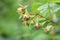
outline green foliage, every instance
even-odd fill
[[[0,37],[1,38],[0,40],[2,39],[3,40],[4,39],[4,40],[51,40],[52,36],[51,34],[54,31],[52,30],[55,27],[54,25],[55,23],[58,24],[58,25],[56,25],[56,28],[59,28],[60,29],[59,25],[60,26],[60,0],[30,0],[28,1],[28,0],[0,0],[0,35],[2,35],[3,33],[7,34],[9,37],[7,37],[7,39],[5,39],[3,37]],[[27,7],[28,12],[27,13],[31,12],[31,15],[29,15],[33,19],[28,21],[28,25],[27,26],[25,26],[22,24],[23,19],[22,18],[24,16],[18,15],[17,10],[18,7],[21,7],[23,5],[24,6],[27,5],[28,7]],[[42,25],[40,29],[37,30],[34,28],[34,25],[36,22],[40,23]],[[48,26],[48,27],[52,25],[52,28],[50,29],[51,31],[47,33],[44,30]],[[36,14],[34,14],[32,12],[34,12],[37,13],[38,15],[42,15],[43,17],[40,17],[37,19],[37,18],[33,18]],[[59,39],[60,35],[58,34],[55,35],[56,40],[60,40],[60,38]],[[49,18],[48,20],[46,21],[46,18]],[[53,22],[50,22],[50,18]],[[21,19],[19,19],[19,16],[20,16]],[[31,11],[33,11],[31,12]],[[24,15],[24,14],[23,14]],[[60,31],[59,31],[60,32]]]

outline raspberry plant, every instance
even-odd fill
[[[40,30],[43,29],[43,31],[47,34],[47,33],[50,34],[52,38],[50,39],[55,40],[55,37],[54,36],[55,36],[55,28],[57,24],[56,21],[54,21],[55,19],[53,18],[54,15],[56,16],[56,15],[51,13],[51,11],[50,11],[50,4],[48,3],[47,7],[49,8],[49,10],[48,10],[49,13],[47,13],[48,16],[45,17],[44,15],[43,16],[41,11],[38,13],[38,11],[36,12],[35,11],[29,11],[27,10],[28,6],[22,6],[17,9],[17,11],[19,15],[19,20],[22,20],[22,23],[24,26],[27,26],[30,32],[30,30],[36,30],[37,31],[37,30]],[[44,14],[45,14],[45,13]],[[49,14],[49,15],[48,14]]]
[[[0,40],[60,40],[60,26],[59,28],[60,24],[60,0],[0,0]]]

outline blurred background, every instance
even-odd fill
[[[19,20],[19,16],[16,10],[18,10],[16,9],[22,5],[25,6],[25,5],[29,5],[28,6],[27,10],[29,11],[39,12],[37,13],[41,12],[43,16],[49,17],[48,16],[50,15],[46,13],[50,13],[48,11],[49,8],[47,6],[49,1],[50,8],[52,13],[57,15],[53,17],[55,18],[52,20],[58,24],[56,28],[56,35],[55,36],[56,40],[60,40],[60,0],[0,0],[0,40],[52,40],[51,37],[51,35],[49,34],[43,33],[45,32],[41,29],[37,30],[32,29],[34,30],[29,30],[29,28],[22,25],[22,20]],[[39,10],[40,11],[38,11],[38,10]]]

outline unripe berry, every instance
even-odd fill
[[[23,17],[23,18],[25,21],[29,20],[29,16],[25,14]]]
[[[36,23],[35,25],[35,29],[37,29],[37,31],[40,27],[39,23]]]

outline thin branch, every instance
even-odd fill
[[[41,17],[47,19],[45,20],[51,22],[56,25],[58,24],[56,23],[52,20],[52,19],[44,17],[44,16],[35,12],[29,12],[31,16],[32,15],[36,15],[30,19],[32,19],[36,17],[38,14],[38,18],[40,16]]]
[[[54,22],[50,19],[43,16],[39,14],[39,16],[46,19],[46,21],[49,21],[56,25],[58,24]]]

